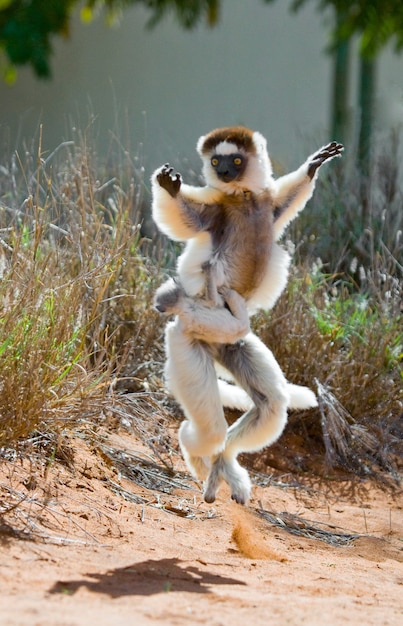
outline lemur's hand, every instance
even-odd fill
[[[227,306],[235,317],[244,317],[249,320],[245,299],[236,291],[232,289],[225,287],[220,288],[220,293],[224,299]]]
[[[164,189],[174,198],[178,195],[182,182],[181,174],[177,173],[173,174],[173,169],[167,162],[160,170],[156,176],[156,178],[160,186]]]
[[[312,180],[317,170],[324,162],[332,159],[335,157],[339,157],[344,149],[343,145],[334,141],[323,147],[311,157],[311,160],[308,167],[308,175],[310,178]]]

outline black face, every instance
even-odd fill
[[[211,159],[211,164],[215,171],[218,178],[224,182],[229,182],[241,179],[246,167],[247,161],[246,157],[239,153],[235,153],[227,155],[214,154]]]

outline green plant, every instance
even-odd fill
[[[162,390],[164,319],[152,310],[153,287],[162,280],[162,269],[156,258],[172,263],[171,249],[160,246],[161,240],[145,241],[138,226],[141,212],[141,168],[120,146],[110,160],[114,171],[100,163],[91,146],[91,136],[78,134],[46,156],[39,136],[36,151],[27,148],[23,159],[14,153],[0,165],[0,446],[14,446],[40,438],[48,442],[44,448],[53,457],[63,449],[64,433],[87,421],[95,425],[111,414],[127,417],[137,406],[124,395],[131,390],[147,394]],[[343,271],[328,271],[328,266],[302,258],[300,249],[288,287],[273,311],[259,314],[253,321],[255,331],[273,351],[289,381],[319,389],[320,408],[304,416],[290,415],[289,432],[296,434],[318,455],[357,473],[382,471],[395,472],[402,407],[402,285],[397,274],[400,266],[381,254],[373,254],[362,267],[360,283]],[[324,433],[344,436],[343,455],[326,454]],[[252,461],[261,464],[274,463],[275,445]],[[141,408],[141,421],[160,410],[154,403]],[[334,204],[338,203],[338,188],[334,188]],[[283,437],[277,445],[285,455]]]
[[[45,159],[40,134],[36,159],[27,151],[24,164],[17,155],[12,155],[8,164],[3,164],[0,177],[0,271],[0,445],[11,445],[28,437],[35,430],[59,430],[80,416],[101,414],[112,380],[118,380],[126,366],[126,376],[138,368],[137,387],[150,371],[143,364],[152,361],[159,321],[150,304],[157,267],[141,254],[142,241],[138,226],[140,210],[137,187],[142,184],[133,163],[128,160],[120,171],[121,180],[127,182],[126,189],[116,175],[111,180],[98,164],[84,137],[76,142],[66,142]]]
[[[398,282],[392,298],[382,298],[380,291],[364,292],[352,281],[322,274],[316,265],[307,269],[295,268],[287,291],[281,298],[271,315],[261,314],[255,321],[255,330],[272,350],[290,381],[316,388],[319,398],[319,410],[310,412],[310,419],[291,416],[294,433],[301,433],[309,449],[309,437],[317,455],[319,440],[326,450],[333,439],[339,443],[344,455],[322,454],[322,458],[358,474],[375,474],[386,469],[396,475],[401,435],[401,418],[403,403],[403,344],[401,304],[402,300],[402,287]],[[272,462],[272,450],[268,456]]]
[[[344,275],[353,289],[362,288],[384,294],[394,289],[393,282],[397,279],[401,280],[403,271],[403,214],[401,210],[403,199],[403,189],[401,184],[399,132],[394,130],[386,140],[378,142],[370,178],[363,177],[359,171],[351,167],[347,152],[335,167],[324,172],[318,182],[314,195],[307,208],[290,229],[291,240],[298,242],[297,256],[298,264],[318,258],[323,271],[330,275]]]

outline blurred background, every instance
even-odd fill
[[[49,52],[43,42],[26,41],[22,30],[8,49],[3,42],[0,123],[3,147],[14,149],[38,136],[39,123],[43,124],[43,149],[52,151],[61,141],[71,139],[77,126],[83,131],[90,123],[100,151],[107,153],[113,135],[140,158],[148,172],[167,160],[178,166],[186,156],[199,168],[195,147],[196,139],[216,126],[242,124],[260,131],[266,136],[273,159],[286,169],[293,167],[331,137],[345,142],[349,148],[356,144],[360,126],[359,100],[361,27],[376,1],[344,3],[348,6],[368,4],[368,11],[361,16],[361,26],[349,38],[349,58],[344,60],[342,76],[347,86],[338,78],[337,89],[343,92],[345,114],[349,119],[348,132],[334,138],[334,92],[335,52],[330,50],[336,19],[335,8],[344,2],[234,0],[177,2],[69,2],[68,19],[59,33],[49,34]],[[386,42],[370,42],[376,55],[373,133],[383,133],[403,123],[403,56],[395,53],[393,35]],[[0,5],[0,41],[4,42],[22,4],[32,5],[34,18],[45,24],[57,4],[35,0],[29,3],[1,0]],[[31,58],[43,52],[49,66],[41,59],[23,58],[31,44]],[[152,29],[148,23],[156,16],[161,18]],[[293,4],[302,4],[300,10],[292,12]]]
[[[173,467],[178,450],[167,424],[175,424],[181,415],[167,396],[163,381],[165,320],[152,307],[155,287],[174,271],[179,246],[159,235],[150,218],[150,172],[168,160],[182,172],[185,182],[197,182],[201,165],[195,147],[199,136],[221,125],[245,124],[267,136],[276,175],[294,169],[320,146],[333,138],[347,147],[342,158],[323,167],[310,205],[288,229],[284,245],[294,252],[289,282],[273,312],[262,312],[253,318],[253,329],[272,350],[288,380],[316,389],[320,407],[305,414],[293,413],[281,442],[248,459],[248,464],[260,472],[292,472],[300,478],[309,471],[330,479],[340,472],[395,484],[402,469],[403,353],[403,141],[403,1],[391,0],[0,0],[0,446],[9,446],[11,461],[20,454],[36,455],[56,471],[55,458],[73,466],[71,432],[92,443],[98,429],[126,428],[140,438],[166,467]],[[7,488],[3,499],[13,527],[27,527],[18,507],[32,500]],[[32,477],[43,484],[43,498],[49,502],[48,473],[41,470]]]

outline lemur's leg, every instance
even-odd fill
[[[290,400],[286,380],[278,364],[270,350],[253,334],[249,333],[244,339],[233,345],[215,345],[214,357],[233,375],[235,380],[247,393],[253,401],[253,406],[236,421],[228,430],[224,450],[216,456],[205,486],[204,498],[208,502],[213,502],[220,483],[223,479],[230,485],[233,499],[242,504],[248,500],[251,487],[249,477],[245,469],[240,466],[236,459],[238,453],[257,451],[274,442],[282,433],[287,420],[287,406]]]
[[[237,292],[228,289],[223,294],[227,306],[221,306],[214,308],[205,304],[203,300],[188,297],[178,281],[170,279],[158,288],[153,305],[159,312],[178,315],[181,321],[181,327],[186,333],[196,339],[212,343],[233,343],[248,333],[250,329],[248,312],[245,301]]]
[[[181,424],[179,431],[179,441],[182,452],[189,469],[195,477],[201,480],[205,479],[209,470],[209,458],[223,450],[227,430],[227,426],[219,393],[216,374],[212,355],[209,348],[206,344],[194,339],[184,331],[180,319],[176,317],[175,321],[168,323],[166,330],[166,348],[167,360],[165,370],[167,385],[174,396],[181,406],[187,419]]]
[[[220,295],[217,288],[217,282],[212,261],[208,260],[202,266],[203,273],[205,280],[205,294],[206,304],[217,307],[218,306],[223,306],[223,299]]]

